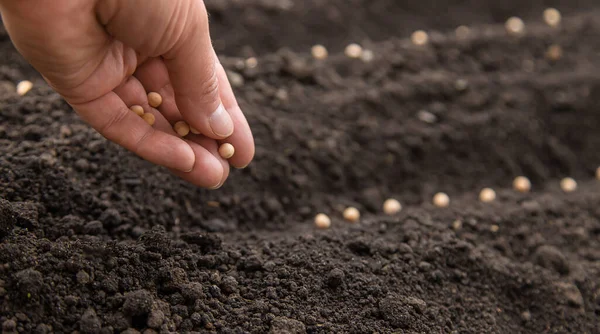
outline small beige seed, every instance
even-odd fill
[[[463,39],[463,40],[469,37],[471,31],[469,27],[464,25],[461,25],[455,29],[455,34],[458,39]]]
[[[561,189],[565,192],[571,192],[575,191],[577,187],[577,183],[574,179],[570,177],[565,177],[567,178],[563,178],[560,182],[560,185]]]
[[[450,200],[449,196],[445,193],[441,192],[437,193],[436,193],[433,198],[433,204],[438,207],[443,208],[447,207],[449,206]]]
[[[314,222],[317,228],[322,229],[327,229],[331,226],[331,222],[330,218],[326,215],[322,213],[320,213],[315,216]]]
[[[494,201],[496,198],[496,194],[494,190],[490,188],[485,188],[480,191],[479,198],[481,202],[488,203]]]
[[[556,27],[560,24],[561,20],[561,14],[557,9],[553,8],[546,8],[548,9],[544,10],[543,15],[544,20],[548,25],[552,27]]]
[[[250,57],[245,60],[245,64],[246,68],[252,69],[257,67],[258,64],[258,60],[254,57]]]
[[[190,127],[190,132],[194,134],[200,134],[201,132],[195,128],[191,126]]]
[[[359,45],[355,43],[353,43],[346,46],[345,51],[345,55],[350,58],[360,58],[361,55],[363,51],[363,48]]]
[[[190,126],[184,121],[179,121],[175,123],[173,127],[174,130],[179,136],[184,137],[188,135],[190,131]]]
[[[529,179],[523,176],[519,176],[514,179],[513,184],[513,188],[518,191],[524,193],[529,192],[531,188],[531,183]]]
[[[366,63],[371,62],[374,58],[374,53],[372,50],[364,49],[360,57],[361,60]]]
[[[16,91],[19,96],[23,96],[32,89],[33,85],[34,84],[30,81],[26,80],[19,82],[16,87]]]
[[[244,79],[242,75],[236,72],[232,71],[227,71],[226,73],[231,86],[236,88],[241,87],[244,85]]]
[[[155,123],[155,116],[151,113],[144,113],[141,117],[151,126]]]
[[[314,58],[319,60],[323,60],[327,58],[328,56],[328,50],[322,45],[316,44],[318,45],[314,45],[311,49],[311,53]]]
[[[383,204],[383,210],[385,214],[389,215],[393,215],[399,213],[402,209],[401,203],[397,200],[392,198],[386,200]]]
[[[563,50],[561,46],[556,44],[548,47],[548,48],[545,55],[547,59],[553,61],[557,61],[561,59],[563,55]]]
[[[498,232],[499,230],[499,226],[495,224],[492,224],[490,227],[490,231],[494,233]]]
[[[416,30],[418,31],[413,32],[411,36],[411,40],[413,44],[420,46],[422,46],[428,43],[429,37],[427,33],[425,31],[421,30]]]
[[[135,105],[130,107],[130,110],[137,114],[138,116],[142,116],[144,113],[143,107],[139,105]]]
[[[517,17],[511,17],[506,21],[505,26],[505,28],[509,34],[514,35],[519,35],[523,33],[525,29],[525,25],[522,19],[521,19]]]
[[[235,153],[235,149],[233,145],[229,143],[223,143],[219,148],[219,153],[222,158],[227,159],[231,158],[234,154]]]
[[[359,210],[354,207],[348,207],[343,211],[343,215],[344,219],[348,221],[353,223],[358,222],[360,218],[360,214]]]
[[[462,221],[460,220],[455,220],[452,224],[453,229],[456,231],[456,230],[460,230],[462,227]]]
[[[148,102],[151,107],[155,108],[159,107],[162,103],[163,102],[162,97],[161,95],[155,92],[151,92],[147,94],[148,100]]]
[[[600,180],[600,168],[599,166],[596,170],[596,179],[599,180]]]

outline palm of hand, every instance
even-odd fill
[[[24,19],[38,24],[30,29],[10,29],[23,23],[16,18],[5,23],[18,49],[84,120],[106,137],[152,162],[167,167],[177,175],[199,186],[215,188],[223,184],[229,173],[229,163],[236,167],[245,167],[251,160],[254,153],[253,139],[247,123],[238,105],[224,70],[211,47],[204,9],[200,2],[155,2],[155,8],[148,15],[156,20],[127,20],[136,14],[123,9],[115,10],[119,2],[107,1],[98,6],[93,2],[74,2],[61,0],[51,8],[53,13],[30,11]],[[172,125],[181,119],[201,131],[201,135],[191,134],[182,139],[174,131]],[[151,127],[128,108],[134,105],[143,106],[144,112],[154,114],[156,121]],[[218,146],[222,142],[232,143],[236,148],[236,154],[228,161],[219,157]],[[158,92],[163,98],[163,103],[156,110],[149,105],[147,95],[151,91]],[[53,15],[56,19],[48,24],[34,16]]]

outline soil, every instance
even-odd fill
[[[256,137],[256,159],[248,168],[235,171],[221,190],[207,191],[192,186],[105,140],[81,121],[18,55],[5,32],[0,32],[0,323],[4,333],[147,333],[166,332],[233,333],[600,333],[600,183],[594,178],[600,159],[600,6],[594,1],[549,1],[363,1],[315,0],[207,1],[216,45],[231,76],[239,80],[235,91]],[[557,29],[542,24],[541,13],[547,6],[560,4],[564,23]],[[522,37],[507,36],[502,22],[514,14],[524,18],[528,29]],[[374,53],[370,62],[344,57],[343,46],[357,41]],[[404,209],[394,217],[381,214],[381,205],[388,196],[401,200]],[[530,178],[534,188],[527,194],[511,190],[512,179],[521,174]],[[417,47],[407,38],[416,28],[430,31],[430,45]],[[311,220],[318,211],[328,213],[334,222],[329,230],[316,230]],[[326,61],[314,61],[309,54],[311,44],[326,44],[331,54]],[[350,204],[363,213],[359,224],[342,222],[341,211]],[[478,201],[479,189],[492,186],[497,192],[496,202],[484,204]],[[34,81],[34,89],[22,98],[15,93],[15,83],[25,78]],[[452,199],[448,209],[432,206],[431,197],[442,190]],[[576,192],[564,193],[558,181],[567,175],[579,181]],[[549,60],[545,50],[554,43],[561,46],[564,54],[560,60]],[[461,24],[471,25],[471,35],[458,38],[453,29]],[[240,66],[246,56],[257,56],[258,67]]]

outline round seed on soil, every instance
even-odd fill
[[[494,201],[496,198],[496,194],[494,190],[490,188],[485,188],[483,189],[482,189],[479,195],[479,198],[481,202],[488,203]]]
[[[600,168],[599,166],[596,170],[596,179],[599,180],[600,180]]]
[[[233,145],[229,143],[223,143],[219,148],[219,153],[222,158],[227,159],[231,158],[234,154],[235,153],[235,149]]]
[[[567,178],[563,178],[560,182],[560,185],[561,189],[565,192],[571,192],[575,191],[577,187],[577,183],[574,179],[570,177],[565,177]]]
[[[395,199],[391,198],[386,200],[383,204],[383,209],[384,213],[388,215],[392,215],[396,214],[401,211],[402,207],[400,202]]]
[[[137,114],[138,116],[142,116],[144,113],[143,107],[139,105],[135,105],[130,107],[130,110]]]
[[[561,46],[559,45],[554,44],[554,45],[549,46],[547,50],[545,55],[547,59],[553,61],[557,61],[561,59],[563,55],[563,50]]]
[[[452,228],[456,231],[461,229],[462,227],[462,221],[460,220],[455,220],[452,224]]]
[[[162,103],[162,96],[159,94],[155,92],[149,92],[147,96],[149,105],[154,108],[155,108],[159,107]]]
[[[531,188],[531,183],[529,179],[523,176],[519,176],[514,179],[513,184],[513,188],[518,191],[524,193],[529,192]]]
[[[184,121],[179,121],[175,123],[173,127],[174,130],[179,136],[184,137],[188,135],[190,131],[190,126]]]
[[[362,47],[359,45],[355,43],[353,43],[346,46],[345,51],[345,55],[350,58],[359,58],[361,55],[363,51]]]
[[[33,85],[33,83],[32,82],[28,80],[24,80],[19,82],[16,87],[16,91],[19,96],[23,96],[32,89]]]
[[[190,127],[190,132],[194,134],[200,134],[201,132],[195,128],[191,126]]]
[[[517,17],[511,17],[506,21],[505,26],[505,28],[509,34],[514,35],[519,35],[523,33],[525,29],[525,25],[522,19]]]
[[[258,63],[257,59],[254,57],[250,57],[245,60],[245,64],[246,68],[252,69],[257,67]]]
[[[358,222],[360,218],[360,214],[359,210],[353,207],[347,207],[343,212],[343,216],[346,221],[353,222],[353,223]]]
[[[455,34],[458,39],[466,39],[469,35],[471,31],[469,27],[464,25],[461,25],[455,29]]]
[[[325,47],[325,46],[317,44],[317,45],[312,46],[311,51],[312,57],[319,60],[323,60],[327,58],[328,56],[328,51]]]
[[[151,127],[155,122],[155,116],[151,113],[145,113],[140,117],[146,121]]]
[[[320,229],[327,229],[331,226],[331,222],[330,218],[326,215],[322,213],[320,213],[316,215],[314,221],[316,227]]]
[[[544,20],[548,25],[552,27],[556,27],[560,24],[561,20],[561,14],[557,9],[553,8],[546,8],[548,9],[544,10],[543,15]]]
[[[367,63],[370,62],[374,59],[374,55],[373,51],[366,49],[365,51],[364,49],[360,57],[360,58],[362,61]]]
[[[421,30],[416,30],[418,31],[413,32],[411,36],[411,40],[413,44],[420,46],[422,46],[428,43],[429,37],[427,33],[425,31]]]
[[[445,193],[441,192],[437,193],[436,193],[433,198],[433,204],[438,207],[443,208],[447,207],[449,206],[450,200],[449,196]]]
[[[494,224],[490,226],[490,231],[494,233],[498,232],[499,230],[499,226],[495,224]]]

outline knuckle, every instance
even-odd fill
[[[99,130],[102,134],[112,137],[112,133],[111,135],[112,130],[116,124],[118,124],[123,121],[125,117],[127,117],[129,110],[122,108],[120,108],[116,113],[107,119],[105,123],[101,126]]]
[[[133,146],[132,151],[136,154],[140,156],[141,156],[142,150],[142,149],[152,135],[153,135],[154,131],[156,131],[153,127],[149,127],[147,131],[140,137],[137,139]]]

